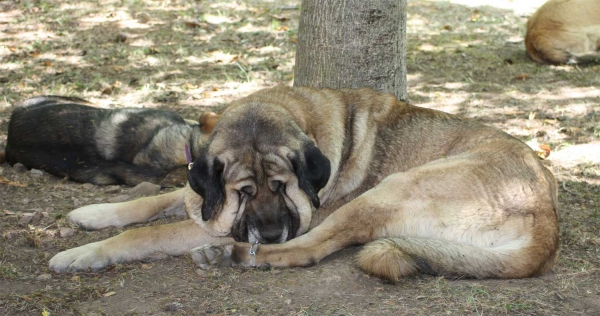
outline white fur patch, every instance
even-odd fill
[[[82,207],[72,211],[66,217],[72,222],[77,224],[86,229],[91,229],[96,230],[111,226],[117,227],[121,227],[127,224],[121,220],[118,211],[118,203],[110,204],[112,203],[107,203],[103,204],[95,204]]]
[[[96,132],[95,138],[96,140],[96,145],[98,152],[100,152],[105,159],[109,160],[114,159],[116,149],[114,145],[116,143],[119,130],[118,126],[127,120],[128,116],[126,113],[119,112],[111,116],[110,120],[101,123]]]

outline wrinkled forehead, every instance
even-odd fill
[[[223,113],[213,132],[211,139],[211,152],[219,151],[224,148],[235,149],[251,145],[257,150],[262,151],[267,151],[266,146],[277,146],[300,147],[306,136],[302,133],[290,114],[284,109],[274,104],[255,102],[251,102],[237,105]]]
[[[268,178],[284,174],[292,170],[292,165],[290,159],[294,157],[297,153],[289,147],[283,146],[276,147],[271,145],[267,151],[255,150],[252,148],[245,148],[245,150],[233,150],[225,151],[216,157],[224,164],[223,178],[230,182],[237,182],[247,179],[251,179],[261,183]]]

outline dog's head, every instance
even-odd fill
[[[319,192],[328,182],[330,174],[330,162],[307,135],[303,133],[286,110],[275,105],[258,102],[242,103],[227,109],[217,125],[208,143],[202,147],[188,176],[189,190],[185,200],[189,215],[212,234],[218,236],[231,235],[236,241],[268,243],[282,243],[307,231],[312,217],[312,211],[320,206]]]

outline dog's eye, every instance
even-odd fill
[[[248,185],[243,187],[242,187],[240,191],[250,196],[253,196],[255,192],[254,191],[254,187],[250,185]]]
[[[277,192],[279,190],[283,187],[283,183],[280,181],[275,180],[270,182],[270,188],[273,192]]]

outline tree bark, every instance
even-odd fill
[[[294,85],[322,88],[349,88],[370,87],[385,93],[392,93],[402,100],[407,100],[406,59],[406,0],[302,0],[296,56]]]

